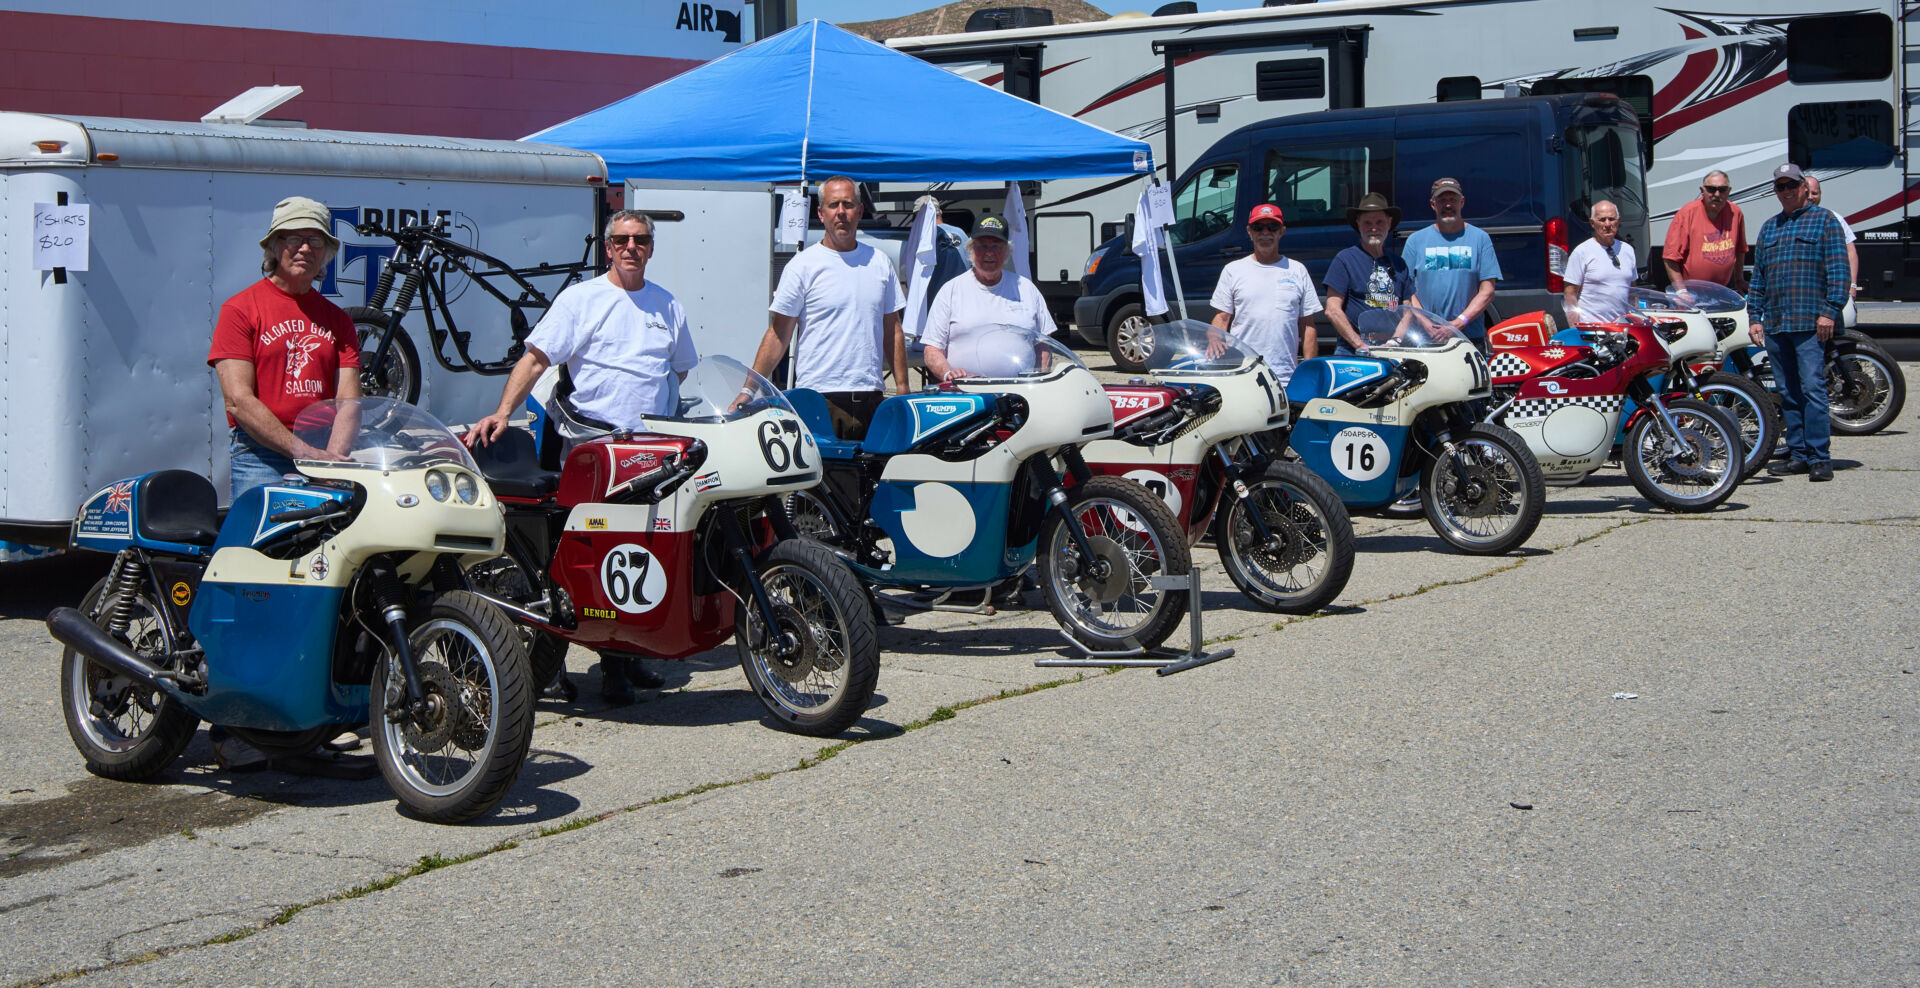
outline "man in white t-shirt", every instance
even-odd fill
[[[1056,327],[1042,295],[1032,281],[1006,269],[1009,253],[1008,231],[1003,219],[989,216],[977,223],[967,247],[972,270],[948,281],[935,296],[921,340],[925,348],[924,359],[928,372],[939,381],[994,373],[990,368],[962,366],[948,359],[955,346],[980,331],[1001,326],[1017,327],[1036,339],[1054,335]],[[1028,355],[1003,355],[1016,361]]]
[[[791,346],[794,360],[793,386],[819,391],[828,403],[838,438],[861,440],[883,396],[884,369],[891,367],[899,394],[911,390],[900,318],[905,300],[891,259],[855,239],[863,208],[855,181],[840,175],[821,183],[818,215],[825,230],[823,241],[798,253],[784,270],[771,303],[771,323],[754,358],[754,370],[771,380],[776,367]]]
[[[602,232],[610,269],[606,275],[565,288],[525,341],[526,351],[510,373],[496,411],[476,422],[466,435],[468,445],[490,445],[508,426],[508,417],[522,406],[537,379],[554,363],[565,363],[576,387],[572,402],[582,413],[622,429],[642,429],[645,416],[676,412],[678,383],[699,359],[681,306],[667,290],[645,279],[645,268],[654,251],[653,222],[643,213],[624,209],[611,217]],[[608,651],[602,655],[602,697],[619,705],[633,701],[632,687],[658,688],[665,680],[642,669],[637,656]]]
[[[1299,360],[1312,358],[1319,352],[1312,317],[1323,309],[1304,264],[1282,256],[1278,247],[1285,230],[1282,209],[1270,203],[1257,206],[1250,213],[1247,227],[1254,253],[1224,266],[1209,304],[1217,311],[1211,324],[1219,330],[1230,333],[1266,360],[1280,385],[1285,386]]]
[[[1564,305],[1569,310],[1578,309],[1587,320],[1611,320],[1628,310],[1628,289],[1637,276],[1637,260],[1632,246],[1619,238],[1619,213],[1616,205],[1606,199],[1593,204],[1590,215],[1594,236],[1576,247],[1569,255],[1565,265],[1564,282]]]

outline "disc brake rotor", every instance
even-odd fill
[[[766,647],[765,656],[768,668],[779,678],[790,685],[802,685],[812,676],[818,666],[819,649],[806,617],[791,604],[779,603],[774,606],[777,626]],[[791,652],[782,655],[772,645],[782,635],[788,636],[797,643]]]
[[[425,712],[418,718],[406,717],[399,724],[402,736],[409,747],[418,752],[434,752],[446,747],[463,719],[458,699],[460,685],[449,669],[437,662],[420,662],[416,668],[425,700]]]
[[[1080,568],[1076,582],[1081,591],[1098,603],[1109,603],[1118,599],[1131,589],[1131,574],[1124,549],[1110,537],[1089,535],[1086,540],[1095,560],[1105,560],[1105,577],[1098,575],[1101,568],[1089,559]]]
[[[1683,427],[1679,430],[1681,443],[1668,445],[1668,454],[1662,460],[1662,468],[1674,477],[1696,480],[1706,476],[1707,444],[1705,436],[1697,430]]]
[[[1441,479],[1441,495],[1454,514],[1463,517],[1483,517],[1499,513],[1501,509],[1498,480],[1486,465],[1469,460],[1463,453],[1456,452],[1453,458],[1456,468],[1445,471]]]
[[[1262,541],[1258,532],[1249,519],[1243,518],[1235,533],[1236,542],[1244,555],[1261,560],[1269,569],[1288,569],[1305,564],[1313,558],[1317,550],[1301,530],[1301,524],[1279,509],[1259,509],[1263,520],[1272,537],[1270,541]]]

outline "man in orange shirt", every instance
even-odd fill
[[[1743,292],[1747,286],[1742,263],[1749,250],[1741,210],[1731,200],[1730,180],[1724,172],[1712,171],[1707,174],[1700,187],[1701,197],[1685,205],[1676,214],[1669,227],[1661,251],[1670,284],[1678,290],[1686,280],[1710,281]]]

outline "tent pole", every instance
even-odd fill
[[[1171,278],[1174,289],[1174,303],[1182,320],[1186,320],[1188,316],[1184,293],[1180,278],[1177,261],[1174,256],[1174,246],[1163,234],[1161,239],[1166,243],[1166,258],[1167,264],[1172,274]],[[1151,184],[1157,186],[1161,184],[1158,173],[1151,175]]]

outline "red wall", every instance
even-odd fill
[[[503,139],[516,139],[624,97],[701,63],[695,60],[586,53],[0,11],[0,110],[193,121],[252,86],[301,85],[305,91],[268,116],[302,121],[311,128]]]

